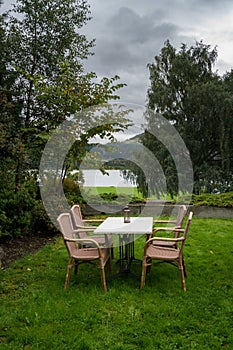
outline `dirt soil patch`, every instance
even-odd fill
[[[3,242],[0,242],[0,255],[4,256],[0,257],[1,261],[1,268],[4,269],[8,268],[12,262],[25,256],[36,252],[40,249],[45,245],[54,242],[59,233],[53,234],[47,234],[39,232],[22,237],[15,238],[7,239]]]

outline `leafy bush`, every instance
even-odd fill
[[[101,193],[100,196],[106,201],[112,202],[113,201],[121,203],[126,202],[124,203],[128,203],[128,202],[132,204],[135,203],[141,203],[145,201],[141,198],[136,196],[130,197],[132,196],[125,194],[127,195],[121,194],[117,195],[116,193],[109,192],[111,193]]]
[[[222,207],[233,207],[233,192],[228,192],[230,193],[215,194],[192,195],[192,200],[191,204],[196,205],[200,205]]]
[[[35,205],[33,209],[32,216],[32,229],[36,232],[48,232],[52,234],[56,232],[57,231],[55,227],[49,217],[45,209],[42,201],[40,200],[38,200]]]
[[[80,187],[79,186],[75,181],[70,178],[66,178],[63,183],[63,189],[68,202],[72,205],[76,203],[81,203],[84,201],[80,191]]]
[[[146,200],[142,198],[137,196],[133,196],[130,201],[131,204],[141,203],[145,203],[146,201]]]
[[[115,193],[109,192],[111,193],[101,193],[100,195],[102,199],[103,197],[103,200],[110,202],[115,201],[118,197],[119,196]]]
[[[192,195],[190,204],[198,206],[211,206],[218,207],[233,208],[233,192],[226,192],[228,193],[212,194],[204,194],[196,195],[194,194]],[[179,198],[180,203],[181,202],[186,202],[189,198],[190,197],[183,196]]]
[[[30,233],[31,229],[32,213],[34,207],[36,203],[35,196],[31,194],[27,188],[23,187],[19,191],[15,192],[9,191],[4,191],[0,192],[0,237],[8,236],[12,237],[17,236],[21,236]]]

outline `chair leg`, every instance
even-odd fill
[[[182,261],[184,273],[185,279],[187,277],[187,273],[186,266],[184,258],[184,256],[182,256]]]
[[[183,291],[186,291],[186,286],[184,274],[183,264],[183,260],[181,256],[180,258],[179,261],[178,265],[179,263],[179,267],[180,275],[181,283]]]
[[[75,260],[75,267],[74,274],[77,275],[78,267],[78,262],[79,261]]]
[[[110,256],[106,264],[107,270],[110,275],[112,271],[112,267],[111,256]]]
[[[152,265],[152,259],[151,258],[147,258],[146,262],[147,262],[146,270],[146,274],[150,273]]]
[[[141,289],[144,288],[145,284],[146,272],[147,267],[146,269],[146,265],[143,261],[142,263],[142,269],[141,282],[140,287]]]
[[[64,288],[67,289],[69,282],[70,278],[70,274],[72,266],[72,257],[69,257],[67,268],[66,277],[65,284]]]
[[[114,249],[112,245],[111,250],[111,258],[114,259]]]
[[[104,267],[101,267],[100,271],[101,269],[101,277],[102,285],[104,292],[107,292],[106,280],[105,276],[105,272]]]

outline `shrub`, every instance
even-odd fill
[[[196,195],[194,194],[192,195],[190,204],[198,206],[213,206],[218,207],[233,208],[233,192],[226,192],[228,193],[212,194],[204,194]],[[183,196],[179,198],[180,203],[181,202],[186,202],[189,200],[189,196]]]
[[[27,188],[23,187],[19,191],[15,192],[9,191],[4,191],[0,192],[0,237],[8,236],[12,237],[17,236],[21,236],[27,234],[31,232],[31,228],[32,212],[34,207],[36,203],[35,196],[31,194]]]
[[[63,183],[63,189],[68,202],[72,205],[76,203],[82,203],[83,201],[82,195],[81,194],[79,185],[73,180],[69,178],[66,178]]]
[[[32,228],[34,232],[44,232],[48,233],[55,234],[57,231],[54,225],[50,219],[44,207],[42,200],[38,200],[35,205],[33,209],[32,216]]]
[[[212,194],[193,195],[191,204],[196,205],[200,205],[220,207],[233,207],[233,192],[227,192],[229,193],[213,194]]]

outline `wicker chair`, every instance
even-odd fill
[[[80,206],[76,204],[72,206],[71,211],[72,220],[74,228],[79,230],[79,238],[86,239],[93,238],[100,246],[111,247],[111,255],[112,259],[114,258],[113,245],[113,241],[111,236],[109,235],[95,235],[91,236],[86,233],[94,232],[92,231],[97,228],[94,226],[86,225],[86,223],[99,223],[104,221],[100,219],[87,220],[83,219]],[[94,246],[90,242],[86,242],[85,246]]]
[[[181,234],[182,233],[183,235],[179,237],[175,238],[171,238],[153,237],[148,240],[145,245],[144,249],[144,253],[142,263],[142,271],[140,288],[143,288],[145,286],[145,282],[146,274],[150,269],[152,265],[154,260],[161,262],[168,262],[176,265],[179,269],[182,288],[186,292],[186,286],[185,279],[186,271],[183,253],[184,246],[190,225],[193,215],[190,211],[186,225],[185,229],[176,228],[177,233]],[[158,246],[154,243],[157,241],[172,242],[178,245],[175,247],[168,247]]]
[[[71,215],[68,213],[64,213],[59,215],[57,219],[60,228],[69,256],[65,284],[64,288],[67,289],[69,282],[71,269],[73,265],[73,262],[75,262],[75,273],[77,273],[78,264],[82,262],[90,262],[95,260],[98,261],[101,275],[102,286],[105,293],[107,291],[105,273],[105,264],[110,272],[111,272],[111,263],[110,248],[101,248],[97,242],[93,239],[87,238],[83,239],[79,238],[75,238],[80,234],[79,230],[74,230],[72,223]],[[89,243],[94,247],[85,248],[84,249],[82,245],[88,243]]]
[[[187,212],[187,207],[185,205],[181,205],[178,210],[177,217],[175,220],[163,220],[157,219],[159,220],[154,220],[154,224],[160,223],[167,224],[171,224],[175,227],[182,227],[182,226],[184,219],[185,216]]]
[[[157,232],[164,232],[171,233],[171,237],[175,238],[179,237],[180,232],[176,229],[178,228],[182,228],[185,216],[187,212],[187,208],[185,205],[181,205],[179,208],[176,220],[155,220],[154,223],[162,223],[173,224],[173,227],[169,226],[165,227],[155,227],[153,230],[151,237],[152,237],[156,236]],[[153,244],[158,246],[173,247],[177,247],[177,242],[160,240],[162,241],[157,240],[153,242]]]

